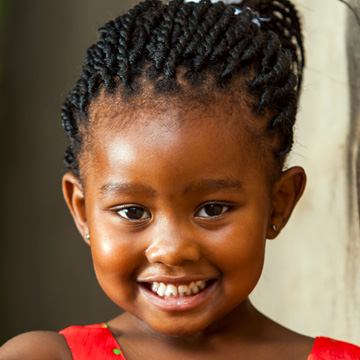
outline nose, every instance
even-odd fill
[[[146,257],[150,263],[161,263],[168,266],[180,266],[187,262],[196,262],[200,260],[201,256],[200,247],[195,238],[194,237],[195,234],[190,231],[185,231],[170,225],[169,223],[164,226],[160,226],[154,231],[152,240],[145,252]]]

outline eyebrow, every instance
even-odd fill
[[[192,184],[185,188],[184,193],[199,192],[208,192],[220,190],[231,191],[244,191],[244,185],[242,181],[229,177],[218,179],[203,179],[197,182]]]
[[[244,187],[243,182],[237,179],[234,179],[230,177],[226,177],[221,179],[203,179],[197,182],[191,184],[184,188],[183,193],[198,193],[211,192],[220,190],[231,191],[243,191]],[[150,186],[143,184],[139,183],[123,182],[109,182],[101,187],[99,192],[101,196],[105,197],[108,196],[112,196],[116,194],[120,194],[129,195],[136,193],[140,193],[154,197],[156,195],[156,191]]]
[[[147,185],[139,183],[121,182],[109,182],[101,187],[99,192],[101,196],[105,197],[107,196],[111,196],[115,194],[121,194],[128,195],[136,193],[140,193],[152,196],[156,196],[156,191],[151,187]]]

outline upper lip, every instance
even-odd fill
[[[205,281],[215,279],[218,277],[207,277],[194,275],[190,275],[188,276],[180,276],[182,277],[174,276],[160,276],[142,277],[137,279],[137,282],[144,282],[148,283],[153,282],[161,282],[171,284],[185,284],[198,281]]]

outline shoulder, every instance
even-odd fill
[[[325,337],[317,337],[315,341],[313,349],[308,359],[311,360],[325,359],[330,360],[343,359],[352,360],[356,360],[360,359],[360,347],[346,342],[340,341]]]
[[[71,353],[64,336],[54,332],[46,331],[35,331],[33,332],[25,333],[15,337],[4,344],[0,349],[0,360],[15,360],[19,359],[36,360],[40,359],[49,360],[63,360],[72,359]]]

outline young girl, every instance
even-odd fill
[[[68,169],[63,179],[63,193],[78,229],[91,249],[96,275],[104,291],[125,313],[104,324],[67,328],[59,333],[39,332],[24,334],[8,342],[0,352],[0,359],[153,359],[295,359],[360,359],[360,349],[356,346],[324,338],[312,339],[293,332],[273,322],[254,308],[248,299],[262,272],[266,240],[275,238],[285,226],[305,187],[305,174],[303,168],[295,167],[284,170],[284,164],[293,142],[293,129],[301,86],[304,55],[301,30],[296,10],[288,0],[245,0],[230,4],[206,0],[200,2],[175,0],[166,5],[156,0],[147,0],[100,29],[100,40],[88,50],[82,75],[63,106],[62,118],[70,143],[64,158]]]

